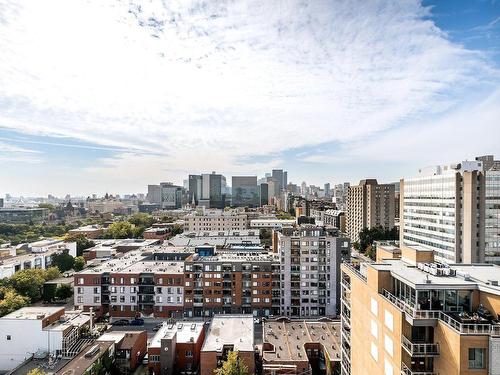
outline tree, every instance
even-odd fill
[[[84,258],[81,256],[79,256],[74,259],[74,270],[78,272],[79,271],[83,270],[84,267],[86,263]]]
[[[26,374],[29,375],[46,375],[46,373],[41,370],[42,369],[36,368],[31,370]]]
[[[87,249],[95,246],[95,242],[87,238],[82,234],[79,234],[75,235],[67,235],[65,239],[66,242],[76,242],[77,252],[77,256],[83,255],[83,251]]]
[[[18,272],[13,275],[10,280],[12,285],[17,292],[23,296],[29,297],[32,302],[38,301],[41,297],[41,290],[43,285],[45,281],[45,271],[40,269],[26,269]]]
[[[174,225],[171,232],[173,236],[180,234],[183,232],[183,229],[181,225],[175,224],[177,225]]]
[[[109,236],[112,238],[118,239],[127,238],[131,238],[133,235],[133,230],[134,226],[129,222],[125,221],[119,221],[121,222],[117,222],[110,224],[107,231]]]
[[[248,375],[248,367],[239,359],[238,352],[234,351],[230,351],[227,355],[227,359],[224,361],[223,366],[213,371],[215,375]]]
[[[8,288],[2,287],[0,290],[0,316],[6,315],[21,308],[30,305],[30,298],[19,295],[13,288]]]
[[[156,221],[151,215],[144,213],[137,213],[133,215],[128,219],[128,222],[138,227],[138,226],[149,227]]]
[[[55,208],[53,204],[47,203],[41,203],[37,206],[40,208],[45,208],[47,209],[51,212],[53,212]]]
[[[43,286],[43,293],[42,295],[43,301],[48,302],[52,302],[55,298],[56,294],[57,286],[55,283],[45,283]]]
[[[51,267],[45,270],[45,276],[44,274],[45,281],[48,281],[56,279],[60,277],[61,277],[61,272],[60,272],[58,267]]]
[[[58,286],[55,292],[55,296],[56,298],[61,300],[65,300],[73,295],[73,291],[70,285],[68,284],[63,284],[59,286]]]
[[[374,241],[387,240],[397,240],[399,235],[398,234],[398,229],[395,227],[389,230],[387,230],[381,227],[376,227],[372,228],[364,228],[359,234],[359,251],[364,252],[368,249],[368,247],[373,245]]]
[[[62,253],[54,254],[52,257],[52,263],[58,268],[60,272],[64,272],[73,269],[74,264],[74,260],[73,256],[70,255],[68,250],[66,249],[61,252]]]

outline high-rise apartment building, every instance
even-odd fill
[[[232,192],[231,205],[237,207],[256,207],[260,206],[259,197],[259,190],[257,184],[257,176],[232,176]]]
[[[438,166],[421,169],[416,177],[400,180],[400,244],[405,245],[421,245],[434,250],[438,261],[449,263],[471,263],[484,262],[485,234],[485,178],[481,161],[466,161],[461,163],[442,166]]]
[[[483,167],[485,175],[486,192],[485,193],[485,262],[490,263],[500,264],[500,161],[495,161],[493,155],[486,155],[488,156],[477,157],[476,160],[483,162]]]
[[[288,316],[332,316],[337,314],[337,307],[340,300],[339,295],[339,286],[338,277],[340,273],[340,264],[344,253],[348,257],[350,247],[349,238],[339,237],[338,231],[315,226],[303,226],[299,228],[283,228],[277,235],[277,248],[281,266],[281,315]]]
[[[361,180],[358,186],[350,186],[348,190],[347,209],[347,233],[353,243],[359,240],[359,233],[365,228],[370,228],[381,227],[390,231],[394,226],[395,210],[394,206],[395,202],[395,188],[393,184],[378,184],[377,179]]]
[[[401,248],[402,258],[379,259],[377,263],[343,264],[341,273],[342,301],[341,317],[342,373],[352,375],[433,375],[437,374],[456,375],[470,374],[487,375],[499,373],[500,349],[500,288],[498,284],[500,267],[489,264],[474,265],[458,264],[449,266],[433,262],[433,251],[421,247],[405,247]],[[397,254],[391,248],[385,254]]]

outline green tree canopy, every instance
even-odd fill
[[[242,362],[238,355],[238,352],[234,351],[229,351],[227,357],[228,358],[224,361],[223,366],[213,371],[215,375],[249,375],[248,369],[246,365]]]
[[[36,368],[31,370],[26,374],[29,375],[46,375],[46,373],[40,369],[38,368]]]
[[[55,296],[57,299],[64,300],[72,296],[73,295],[73,291],[72,287],[68,284],[63,284],[59,286],[58,286],[55,292]]]
[[[1,287],[0,290],[0,316],[6,315],[21,308],[30,305],[30,299],[31,298],[19,295],[13,288]]]
[[[45,281],[53,280],[58,278],[61,277],[61,272],[60,272],[58,267],[51,267],[47,269],[46,268],[44,278],[45,276]]]
[[[376,250],[372,249],[374,241],[387,240],[396,240],[399,238],[398,229],[395,227],[390,230],[385,229],[381,227],[376,227],[374,228],[364,228],[359,234],[359,251],[364,253],[368,252],[367,256],[369,256],[373,259],[375,259],[375,251]]]
[[[156,220],[150,215],[145,213],[137,213],[133,215],[127,221],[138,227],[141,226],[146,227],[146,228],[151,226]]]
[[[74,270],[78,272],[79,271],[83,270],[84,267],[86,263],[84,258],[81,256],[79,256],[74,259]]]
[[[117,222],[110,224],[107,230],[107,234],[112,238],[118,239],[129,238],[133,237],[133,231],[134,227],[130,222],[126,221],[119,221],[121,222]]]
[[[83,251],[87,249],[95,246],[95,242],[87,238],[82,234],[79,234],[75,235],[67,235],[65,239],[66,242],[76,242],[77,250],[77,255],[83,255]]]
[[[29,297],[32,302],[38,301],[41,297],[41,289],[45,281],[46,273],[44,270],[38,269],[26,269],[18,272],[13,275],[10,279],[11,284],[17,292],[23,296]]]
[[[62,252],[58,254],[54,254],[52,257],[52,264],[56,266],[59,270],[60,272],[64,272],[73,269],[74,264],[74,260],[73,256],[70,255],[68,250],[66,249]]]

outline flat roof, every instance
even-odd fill
[[[178,343],[188,343],[193,341],[196,342],[203,331],[204,327],[204,322],[196,322],[182,321],[174,324],[164,323],[154,336],[149,345],[150,348],[157,348],[161,347],[161,340],[164,338],[169,338],[173,337],[174,332],[177,334],[176,341]]]
[[[24,307],[2,317],[0,319],[5,319],[28,320],[41,320],[45,318],[61,311],[64,311],[64,307],[58,306],[27,306],[29,307]]]
[[[254,352],[254,324],[252,315],[241,315],[214,315],[211,323],[206,335],[205,341],[202,348],[201,352],[213,352],[211,351],[221,352],[224,346],[233,346],[233,351],[248,352]]]
[[[340,333],[341,331],[340,321],[332,321],[328,319],[324,319],[316,321],[279,319],[274,321],[267,320],[263,324],[263,342],[272,345],[273,349],[268,351],[263,351],[263,359],[267,362],[296,361],[308,361],[305,344],[321,344],[325,353],[331,361],[340,361],[341,355]]]
[[[421,289],[431,289],[451,287],[465,289],[480,289],[500,295],[500,287],[493,285],[492,281],[500,282],[500,266],[489,264],[451,264],[447,265],[450,269],[455,271],[456,275],[442,276],[438,275],[434,275],[400,259],[384,259],[383,262],[367,264],[367,267],[372,267],[380,271],[390,271],[392,276],[414,287]],[[430,265],[439,263],[427,263]]]

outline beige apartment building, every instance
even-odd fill
[[[365,228],[382,227],[389,230],[394,227],[395,211],[395,184],[378,184],[376,179],[361,180],[358,186],[349,186],[347,205],[347,233],[353,243],[359,240],[359,233]]]
[[[389,258],[373,263],[343,264],[341,278],[341,315],[342,373],[349,375],[433,375],[437,374],[456,375],[500,375],[500,288],[498,284],[500,277],[500,267],[488,264],[473,265],[463,264],[448,265],[434,262],[434,251],[422,247],[382,248],[380,252]]]
[[[229,212],[225,212],[221,210],[210,210],[203,213],[194,213],[184,216],[184,231],[194,231],[198,232],[203,231],[230,231],[247,229],[249,224],[247,215],[243,213]]]

